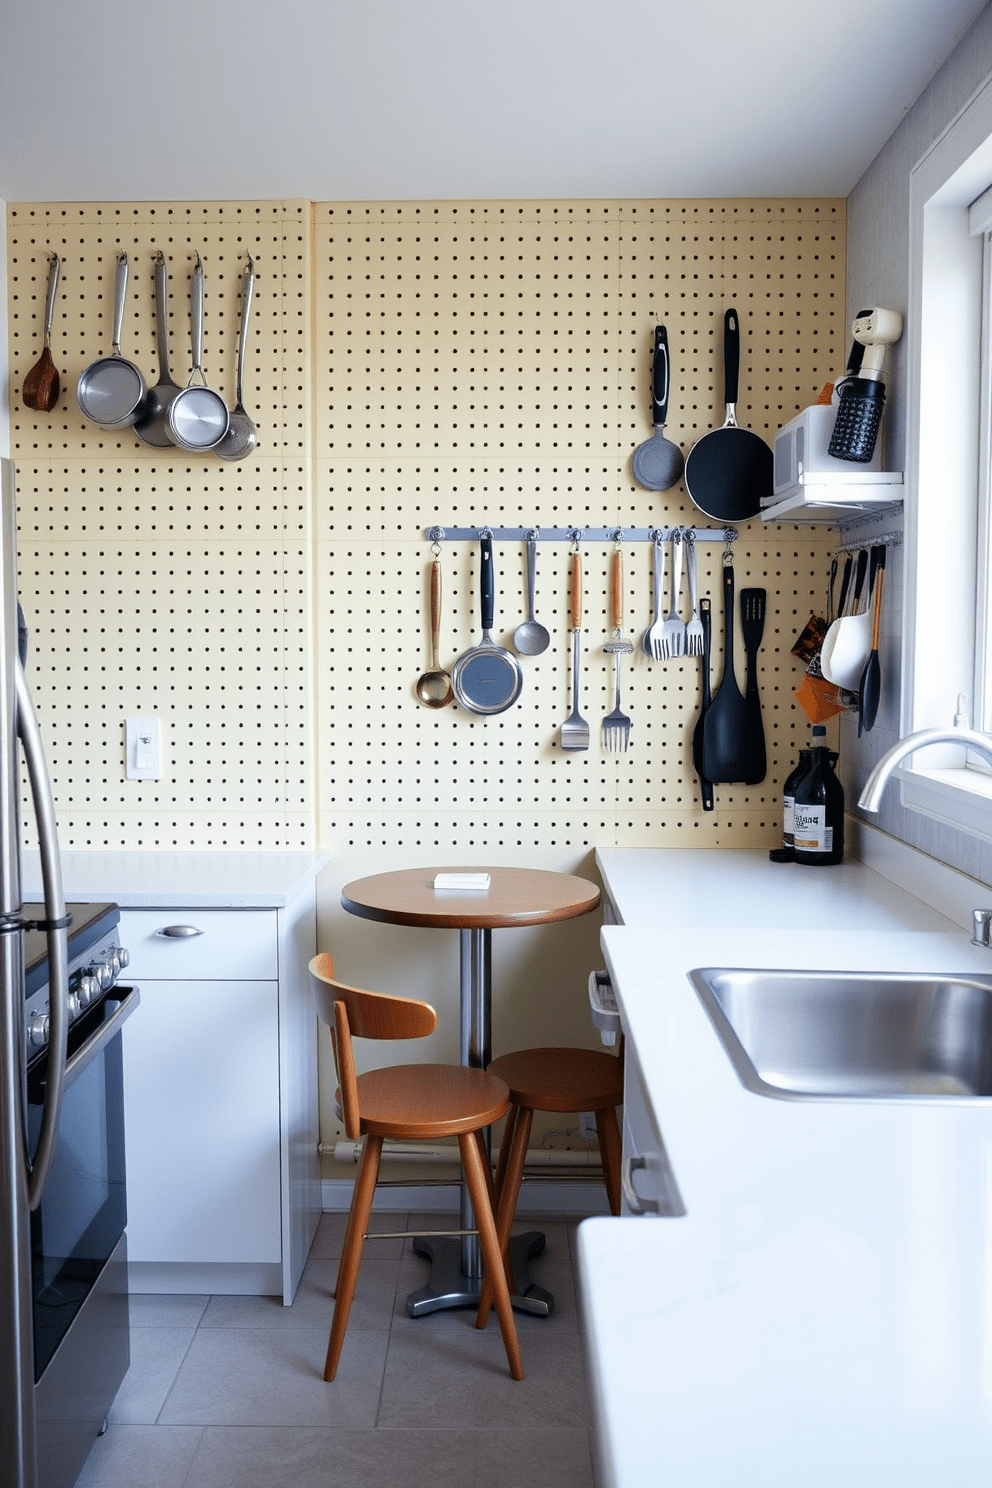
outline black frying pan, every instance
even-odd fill
[[[736,309],[726,311],[724,336],[726,420],[723,426],[706,434],[696,442],[685,463],[685,485],[694,504],[708,516],[718,521],[733,523],[750,519],[760,512],[762,499],[773,493],[773,451],[758,435],[737,425],[735,407],[738,393],[740,358],[740,330]]]

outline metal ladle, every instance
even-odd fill
[[[236,393],[236,406],[230,415],[228,431],[214,451],[220,458],[230,461],[239,461],[254,451],[257,439],[256,427],[244,409],[242,387],[245,349],[254,282],[253,261],[249,253],[242,280],[240,327],[237,360]]]
[[[532,537],[527,540],[527,594],[528,618],[519,624],[513,634],[513,644],[516,651],[523,655],[539,655],[547,649],[550,643],[550,635],[547,629],[534,618],[536,578],[536,540]]]
[[[451,676],[439,666],[438,653],[440,620],[441,580],[439,559],[435,551],[431,575],[431,624],[432,664],[431,669],[423,673],[417,681],[415,690],[419,701],[428,707],[439,708],[450,704],[454,697]]]

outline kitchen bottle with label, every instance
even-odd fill
[[[793,827],[795,862],[813,865],[835,864],[842,861],[844,844],[844,790],[833,769],[834,759],[826,745],[826,729],[821,725],[813,725],[812,767],[796,786],[793,811]]]
[[[791,862],[795,859],[794,842],[794,808],[796,788],[812,767],[812,749],[801,749],[798,762],[783,784],[783,841],[781,847],[769,851],[769,859],[774,862]]]

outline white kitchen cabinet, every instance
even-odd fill
[[[129,1269],[132,1291],[281,1294],[287,1306],[295,1294],[320,1213],[316,1025],[306,966],[315,951],[316,917],[313,881],[294,900],[275,908],[224,909],[169,905],[162,908],[121,908],[121,938],[131,957],[127,975],[141,990],[143,1016],[125,1041]],[[200,933],[164,935],[179,926]]]

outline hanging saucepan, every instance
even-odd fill
[[[222,397],[207,386],[202,367],[202,348],[204,285],[202,263],[198,252],[191,278],[191,341],[193,368],[186,387],[180,391],[169,406],[167,418],[169,430],[176,445],[193,452],[206,452],[216,447],[226,435],[229,425],[229,412]],[[200,383],[194,380],[199,375]]]
[[[114,284],[114,312],[112,354],[97,361],[85,369],[77,383],[77,402],[84,417],[101,428],[113,430],[126,428],[134,424],[144,411],[145,383],[139,369],[120,354],[120,340],[128,278],[128,261],[126,252],[120,251],[118,258]]]
[[[752,518],[760,513],[762,497],[772,496],[774,463],[773,451],[756,433],[738,426],[736,416],[740,360],[740,329],[736,309],[726,310],[724,342],[726,418],[723,426],[704,435],[694,445],[685,462],[685,484],[693,503],[708,516],[720,522],[734,523]]]
[[[452,671],[452,684],[457,703],[475,714],[490,715],[504,711],[517,700],[522,686],[522,670],[515,656],[494,642],[491,635],[494,616],[494,584],[492,538],[483,534],[480,545],[480,592],[483,635],[480,644],[461,654],[455,662]]]

